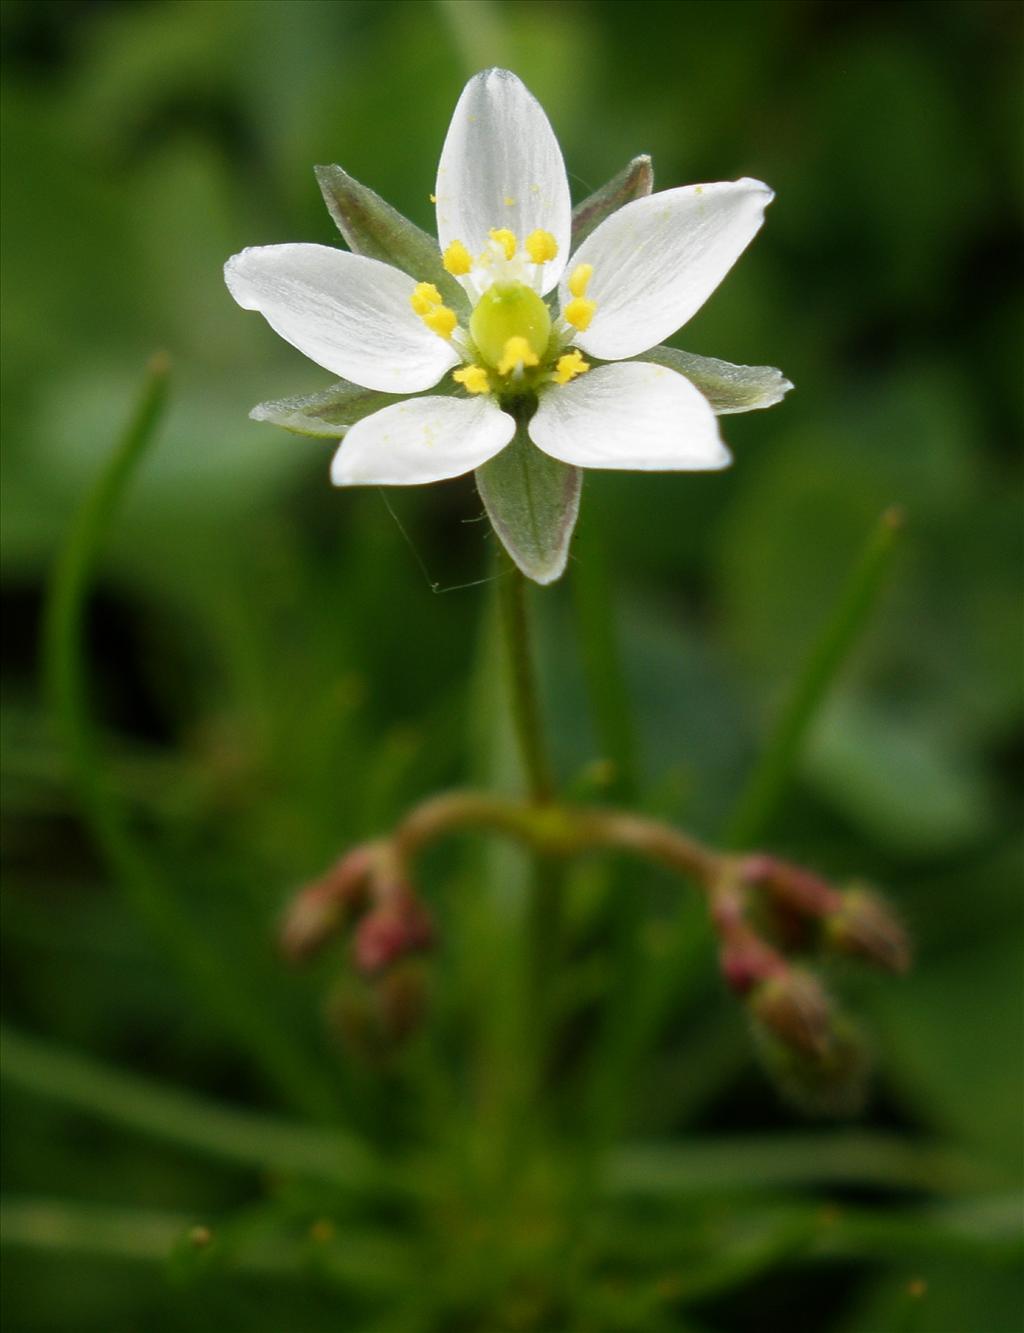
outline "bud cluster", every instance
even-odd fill
[[[805,868],[758,853],[728,863],[720,881],[711,888],[711,919],[720,940],[720,966],[727,985],[744,1000],[764,1057],[790,1096],[812,1111],[834,1113],[854,1110],[862,1101],[868,1062],[858,1033],[837,1008],[822,981],[806,961],[815,956],[843,955],[900,974],[909,967],[910,955],[906,933],[882,898],[858,884],[841,891]]]
[[[357,1038],[356,1044],[368,1050],[409,1034],[415,1026],[424,1008],[424,987],[416,956],[432,948],[435,930],[429,914],[400,868],[388,843],[365,843],[348,852],[323,875],[300,889],[291,900],[281,925],[280,940],[284,955],[294,962],[305,961],[334,939],[349,933],[355,978],[342,987],[332,1009],[345,1036]]]
[[[724,980],[749,1013],[758,1047],[778,1080],[793,1099],[814,1112],[843,1113],[857,1109],[865,1087],[869,1063],[859,1033],[837,1007],[819,972],[831,960],[843,958],[900,974],[910,966],[910,947],[902,926],[882,896],[859,883],[840,888],[806,868],[766,853],[730,854],[705,845],[682,830],[641,814],[594,805],[534,801],[471,790],[433,795],[408,812],[388,837],[358,846],[293,897],[282,926],[281,941],[286,957],[301,962],[343,934],[350,939],[352,970],[337,985],[329,1005],[332,1018],[349,1042],[374,1060],[420,1025],[428,1003],[428,972],[423,958],[436,939],[433,922],[414,886],[412,868],[429,845],[460,830],[482,830],[516,839],[544,858],[570,859],[596,852],[623,852],[665,869],[706,893]]]

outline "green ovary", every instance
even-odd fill
[[[483,294],[472,313],[469,326],[470,334],[482,360],[495,369],[503,360],[510,339],[523,338],[539,363],[546,353],[551,333],[551,319],[547,306],[537,294],[522,283],[496,283]]]

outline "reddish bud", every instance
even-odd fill
[[[354,943],[354,959],[357,969],[365,974],[377,973],[407,955],[426,950],[433,943],[434,933],[430,917],[417,899],[406,891],[370,911],[361,921],[356,931]]]
[[[885,970],[899,974],[906,972],[910,966],[911,956],[909,940],[902,926],[884,899],[866,889],[855,887],[841,894],[839,909],[826,921],[826,938],[830,947],[837,952],[863,959]]]
[[[750,885],[765,888],[777,906],[801,916],[815,918],[823,917],[837,910],[841,902],[841,895],[821,877],[802,867],[759,852],[748,857],[742,862],[741,873],[744,881]]]
[[[783,958],[769,945],[747,928],[730,932],[720,949],[720,967],[726,983],[735,994],[745,995],[755,986],[787,972],[788,966]]]
[[[309,957],[346,926],[366,898],[373,858],[371,846],[361,845],[348,852],[326,874],[302,888],[289,903],[280,931],[280,943],[285,956],[292,961],[301,961]]]

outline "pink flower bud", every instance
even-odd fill
[[[783,958],[769,945],[747,928],[729,933],[720,950],[720,966],[724,979],[732,991],[739,995],[746,995],[754,986],[786,973],[789,967]]]
[[[821,877],[802,867],[767,854],[758,853],[747,857],[742,864],[741,871],[744,881],[752,886],[763,887],[779,907],[801,916],[812,918],[824,917],[837,909],[841,901],[840,894]]]
[[[333,936],[343,930],[366,897],[372,865],[372,847],[360,845],[348,852],[322,876],[302,888],[289,903],[280,931],[280,944],[285,956],[292,961],[301,961],[312,955]]]
[[[424,951],[433,943],[434,933],[430,917],[420,903],[407,891],[368,912],[357,928],[354,943],[354,960],[356,968],[365,974],[377,973],[409,954]]]

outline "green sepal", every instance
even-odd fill
[[[578,515],[582,480],[581,470],[557,461],[538,449],[529,439],[526,422],[521,419],[516,434],[509,446],[475,472],[476,483],[494,531],[511,558],[524,575],[539,584],[550,584],[561,576],[567,563],[569,546]]]
[[[372,390],[341,380],[324,390],[310,395],[292,397],[257,404],[249,413],[250,419],[271,423],[297,434],[336,440],[342,438],[349,428],[363,418],[391,404],[406,399],[409,395],[395,395]]]
[[[633,159],[625,168],[576,207],[572,215],[572,248],[574,252],[599,224],[625,204],[650,194],[653,187],[653,168],[651,158],[645,154]]]
[[[631,359],[660,365],[681,373],[702,392],[718,415],[732,414],[770,407],[778,403],[794,386],[778,369],[767,366],[751,366],[737,365],[714,358],[704,357],[663,345],[651,349]]]
[[[355,180],[338,165],[321,165],[314,168],[317,180],[329,211],[346,242],[354,253],[385,262],[400,269],[419,281],[435,283],[448,305],[460,312],[468,310],[468,299],[459,284],[443,268],[438,241],[410,221],[368,187]]]

